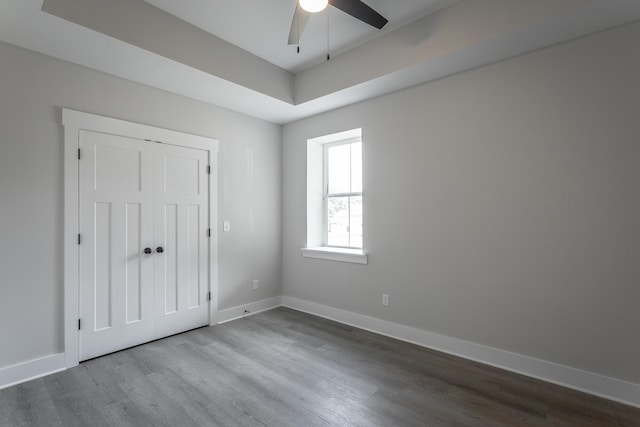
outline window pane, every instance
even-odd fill
[[[351,192],[362,192],[362,142],[351,144]]]
[[[363,248],[363,233],[362,196],[357,197],[350,197],[350,222],[349,226],[350,242],[350,247],[357,248]]]
[[[329,185],[328,192],[333,194],[338,193],[346,193],[350,192],[350,145],[338,145],[328,147],[328,181]]]
[[[349,247],[349,197],[330,197],[327,201],[328,216],[327,214],[328,223],[327,244],[330,246],[338,246]]]

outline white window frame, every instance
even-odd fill
[[[329,234],[328,225],[329,221],[328,214],[328,203],[330,197],[363,197],[363,192],[329,193],[329,161],[328,152],[330,148],[343,145],[348,145],[363,142],[360,136],[339,141],[323,144],[323,247],[331,248],[350,249],[362,250],[362,247],[330,245],[328,241],[329,239],[328,232]],[[363,247],[364,245],[364,211],[363,213]],[[349,206],[349,218],[350,216],[350,204]]]
[[[367,264],[368,258],[366,251],[366,242],[363,222],[363,249],[332,247],[326,246],[325,214],[326,210],[325,201],[325,168],[324,153],[326,144],[337,143],[357,138],[362,141],[362,130],[358,128],[346,131],[318,137],[307,140],[307,239],[306,246],[301,250],[304,257],[361,264]]]

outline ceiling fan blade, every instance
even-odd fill
[[[303,9],[297,4],[292,21],[288,40],[288,44],[291,45],[299,44],[300,39],[309,20],[311,14]]]
[[[329,0],[330,4],[348,14],[378,29],[382,28],[387,24],[388,20],[366,4],[359,0]]]

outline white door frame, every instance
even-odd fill
[[[218,224],[217,213],[217,165],[218,141],[214,139],[96,115],[63,108],[62,115],[62,123],[64,127],[64,298],[64,341],[65,367],[69,368],[79,364],[79,332],[78,328],[79,310],[79,252],[78,237],[80,233],[79,226],[79,173],[78,169],[79,135],[80,129],[194,148],[208,151],[211,170],[209,177],[209,222],[211,229],[211,237],[209,241],[209,289],[211,293],[209,304],[209,325],[217,324],[218,267],[217,258],[218,236],[217,230],[214,226]]]

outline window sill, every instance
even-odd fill
[[[301,249],[304,257],[311,258],[329,260],[343,262],[362,264],[367,264],[368,258],[366,254],[365,255],[361,249],[348,249],[328,247],[315,247],[313,248],[305,248]]]

